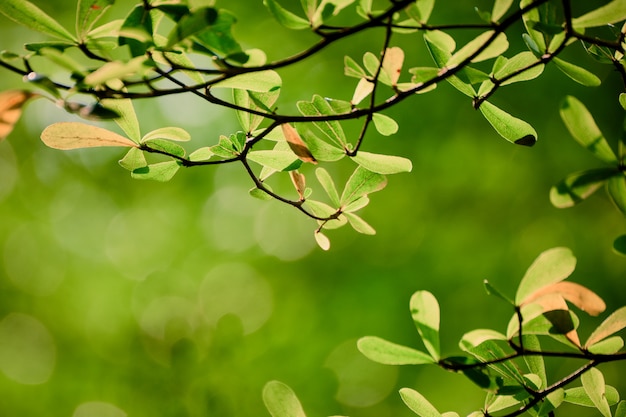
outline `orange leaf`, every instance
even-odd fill
[[[573,304],[583,311],[585,311],[592,316],[596,316],[604,311],[606,306],[603,300],[596,294],[584,286],[575,283],[567,282],[559,282],[542,288],[529,296],[524,302],[524,304],[532,303],[546,295],[551,294],[557,294]]]
[[[290,171],[289,173],[292,181],[296,190],[299,194],[300,200],[305,200],[304,193],[306,186],[306,180],[304,175],[296,171]]]
[[[19,119],[22,113],[22,109],[25,103],[31,98],[38,95],[28,91],[20,90],[11,90],[0,93],[0,141],[4,140],[12,131],[15,125]]]
[[[286,123],[281,125],[282,131],[289,146],[299,159],[305,162],[309,162],[313,164],[317,164],[317,161],[312,154],[308,148],[306,144],[301,138],[297,131],[290,124]]]
[[[41,137],[42,141],[48,146],[52,148],[64,150],[95,147],[139,147],[139,145],[127,138],[109,130],[87,124],[76,122],[60,122],[49,126],[42,132]]]
[[[547,319],[552,321],[556,328],[570,328],[571,320],[568,313],[566,314],[545,314],[551,312],[568,312],[569,310],[568,306],[563,296],[557,292],[551,292],[535,298],[533,302],[535,304],[540,305]],[[568,339],[577,346],[581,346],[579,337],[576,330],[574,329],[564,334]]]

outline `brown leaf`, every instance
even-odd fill
[[[124,147],[139,147],[139,145],[129,139],[109,130],[87,124],[76,122],[60,122],[49,126],[42,132],[41,137],[42,141],[48,146],[52,148],[64,150],[95,147],[113,147],[117,146]]]
[[[529,296],[524,302],[524,304],[532,303],[548,294],[557,294],[592,316],[596,316],[604,311],[606,307],[605,303],[597,294],[585,287],[576,283],[566,282],[559,282],[542,288]]]
[[[297,131],[290,124],[286,123],[281,125],[282,131],[288,144],[291,149],[301,161],[317,164],[317,161],[312,154],[308,148],[306,144],[301,138]]]
[[[22,108],[29,99],[38,95],[24,90],[10,90],[0,93],[0,141],[4,140],[12,131],[15,125],[19,119],[22,113]]]
[[[290,176],[295,188],[299,195],[301,201],[305,200],[304,193],[306,186],[306,180],[304,175],[294,170],[289,172]]]

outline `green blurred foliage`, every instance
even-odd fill
[[[116,163],[124,154],[119,148],[62,152],[44,147],[37,137],[48,123],[76,118],[42,100],[31,103],[10,138],[0,144],[0,411],[0,415],[61,416],[263,416],[261,390],[267,380],[284,380],[297,392],[308,415],[410,416],[396,392],[400,386],[414,387],[439,408],[465,413],[482,406],[481,392],[461,378],[433,368],[391,368],[366,362],[356,350],[356,338],[371,334],[414,347],[419,341],[408,311],[408,300],[416,289],[434,292],[442,308],[442,356],[458,352],[457,341],[465,331],[478,327],[505,328],[512,311],[498,299],[484,294],[483,278],[512,295],[526,268],[541,251],[554,246],[569,246],[580,262],[572,279],[592,289],[604,298],[610,312],[623,304],[625,259],[611,252],[612,241],[624,227],[623,218],[603,193],[567,211],[549,205],[549,187],[577,168],[598,166],[599,162],[572,140],[558,116],[559,101],[566,93],[578,97],[590,109],[607,138],[617,138],[624,115],[617,102],[619,80],[609,67],[600,67],[579,48],[567,52],[600,76],[603,85],[594,89],[579,86],[550,65],[540,79],[499,91],[494,101],[533,124],[540,136],[535,148],[516,147],[500,139],[466,98],[445,83],[434,92],[414,97],[389,111],[401,128],[392,138],[369,133],[364,150],[410,157],[414,172],[393,176],[384,192],[375,194],[365,213],[378,235],[365,237],[348,230],[331,231],[333,246],[328,253],[316,248],[310,221],[289,207],[248,197],[251,182],[237,167],[185,168],[168,184],[134,181]],[[332,46],[317,56],[281,72],[284,90],[276,106],[282,111],[296,113],[294,102],[316,94],[348,100],[357,82],[343,76],[343,58],[381,49],[380,38],[374,31]],[[174,124],[188,129],[196,146],[210,146],[218,136],[236,131],[236,115],[211,108],[192,96],[136,102],[143,132]],[[272,61],[306,48],[316,37],[304,32],[290,32],[276,25],[259,1],[243,0],[221,4],[240,18],[234,30],[243,47],[261,47]],[[435,7],[433,23],[465,22],[474,19],[472,6],[487,9],[490,3],[477,0],[456,8]],[[6,50],[39,38],[2,18],[0,37]],[[397,37],[410,65],[431,64],[423,44]],[[56,0],[40,6],[71,29],[74,13],[72,2]],[[618,366],[603,368],[607,382],[626,392]],[[354,170],[352,161],[324,167],[343,180]],[[21,88],[21,78],[4,70],[0,89]],[[116,2],[110,16],[123,17],[133,2]],[[569,365],[548,361],[549,372],[563,374]],[[358,135],[358,125],[345,123],[346,134]]]

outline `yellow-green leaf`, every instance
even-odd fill
[[[60,122],[49,126],[42,132],[41,137],[42,141],[48,146],[52,148],[64,150],[95,147],[139,147],[136,143],[127,138],[116,133],[99,127],[77,122]]]

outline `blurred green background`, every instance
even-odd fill
[[[570,138],[558,116],[558,103],[566,93],[575,95],[589,107],[613,146],[621,132],[623,116],[616,99],[622,88],[616,73],[587,58],[579,45],[565,53],[602,77],[603,86],[591,89],[579,86],[551,66],[540,79],[499,91],[493,102],[532,123],[540,135],[535,148],[516,147],[499,138],[466,98],[446,84],[432,92],[406,101],[387,112],[401,124],[399,134],[386,138],[370,133],[364,149],[405,156],[413,160],[413,173],[391,176],[386,190],[373,195],[362,216],[378,230],[376,237],[359,235],[349,229],[328,232],[333,248],[324,253],[313,242],[315,223],[288,206],[249,198],[250,180],[238,166],[184,169],[169,183],[139,182],[117,165],[122,149],[97,149],[63,152],[47,148],[38,140],[41,130],[53,122],[78,119],[41,100],[31,103],[12,135],[0,147],[0,416],[142,417],[146,416],[266,416],[261,397],[262,385],[275,378],[288,384],[297,392],[309,416],[339,415],[391,417],[411,415],[396,393],[403,385],[419,390],[442,411],[454,410],[463,415],[481,407],[484,395],[461,377],[434,368],[386,367],[368,362],[355,349],[355,339],[369,334],[420,347],[408,308],[409,298],[416,289],[433,291],[442,306],[442,353],[455,354],[461,334],[475,328],[505,329],[512,311],[500,301],[485,294],[481,283],[485,279],[511,295],[527,267],[541,251],[556,246],[570,246],[580,262],[571,280],[587,285],[606,300],[609,312],[625,304],[624,283],[626,260],[611,251],[612,240],[624,231],[624,220],[602,192],[574,209],[557,210],[547,200],[550,187],[570,172],[601,165]],[[278,111],[295,114],[295,102],[317,95],[349,100],[357,81],[342,76],[344,54],[359,60],[365,51],[380,52],[382,29],[331,46],[318,56],[280,72],[284,83]],[[136,102],[143,132],[174,124],[192,132],[194,148],[213,144],[219,135],[237,131],[236,116],[190,97]],[[316,37],[279,28],[259,0],[217,2],[240,17],[235,31],[244,46],[264,49],[271,61],[305,49]],[[473,6],[489,10],[490,1],[466,1],[436,6],[432,23],[476,22]],[[23,43],[42,39],[2,17],[0,21],[0,49],[19,51]],[[393,44],[403,47],[407,55],[406,67],[431,65],[420,36],[395,37]],[[75,4],[70,1],[49,1],[37,4],[72,29]],[[603,366],[608,382],[624,389],[623,366]],[[3,70],[0,89],[23,88],[19,76]],[[321,164],[342,180],[346,179],[355,165],[347,161],[336,166]],[[123,17],[134,2],[118,1],[109,16]],[[553,381],[565,374],[572,364],[551,363]],[[582,315],[582,339],[599,320]],[[512,48],[521,48],[520,32],[510,35]],[[352,138],[358,134],[357,124],[345,125]],[[591,411],[576,409],[576,416],[596,415]],[[283,3],[296,10],[296,0]],[[462,40],[473,34],[456,32]]]

